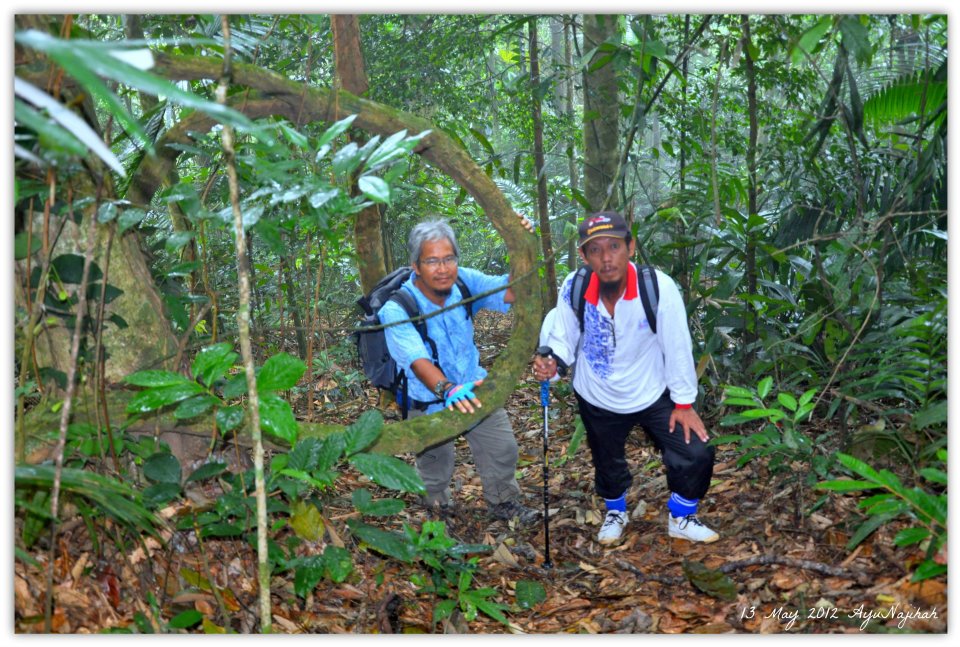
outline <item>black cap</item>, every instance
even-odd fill
[[[590,216],[579,225],[579,246],[581,247],[589,241],[599,237],[610,237],[624,239],[630,235],[629,228],[621,215],[613,211],[597,212]]]

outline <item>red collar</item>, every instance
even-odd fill
[[[628,262],[627,285],[622,300],[631,300],[638,297],[638,283],[637,270],[632,262]],[[587,289],[584,296],[586,301],[597,307],[599,300],[599,280],[596,273],[592,273],[590,279]]]

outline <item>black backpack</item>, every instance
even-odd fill
[[[652,332],[656,334],[656,320],[659,297],[659,287],[655,269],[649,265],[637,266],[638,291]],[[585,294],[593,272],[589,266],[582,266],[577,270],[572,282],[570,294],[570,304],[577,316],[582,334],[584,327]]]
[[[408,267],[401,267],[382,278],[369,293],[356,300],[363,313],[355,335],[361,365],[364,373],[374,386],[392,392],[401,408],[404,420],[411,405],[421,408],[439,401],[422,402],[410,401],[407,392],[407,377],[404,371],[399,370],[388,349],[383,328],[367,329],[382,325],[377,313],[387,301],[394,301],[402,307],[410,320],[419,317],[421,313],[414,297],[410,292],[401,288],[413,271]],[[427,321],[421,320],[411,322],[431,352],[433,364],[439,367],[438,353],[435,342],[427,335]],[[458,275],[456,282],[463,299],[467,319],[472,317],[471,291]]]

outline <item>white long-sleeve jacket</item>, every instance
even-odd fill
[[[678,404],[693,404],[697,394],[697,380],[686,313],[679,289],[669,276],[658,270],[659,300],[656,335],[650,328],[638,291],[636,266],[629,263],[626,291],[616,303],[613,317],[599,299],[599,280],[593,274],[585,295],[583,340],[576,314],[569,301],[574,273],[568,275],[561,286],[552,328],[544,336],[555,354],[570,366],[576,361],[573,383],[576,392],[592,405],[617,413],[632,413],[651,406],[669,387],[672,401]]]

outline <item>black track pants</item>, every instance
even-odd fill
[[[667,483],[670,490],[687,499],[701,499],[706,492],[712,477],[716,449],[704,443],[692,431],[689,445],[685,443],[683,429],[679,424],[671,434],[667,428],[674,405],[667,390],[652,406],[640,411],[627,414],[614,413],[590,404],[577,394],[580,415],[584,424],[595,470],[595,490],[598,495],[607,499],[617,498],[626,491],[632,482],[625,455],[625,442],[630,431],[639,423],[662,455],[667,474]]]

